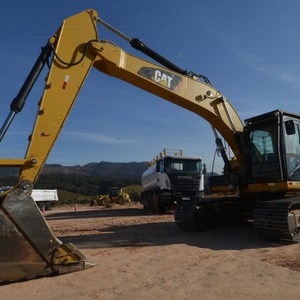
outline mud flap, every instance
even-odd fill
[[[72,244],[64,244],[53,235],[38,207],[31,196],[19,189],[13,189],[0,199],[0,282],[15,281],[34,278],[38,277],[65,273],[82,270],[94,265],[89,263],[83,253]]]

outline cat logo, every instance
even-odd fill
[[[160,69],[148,67],[142,67],[138,72],[138,74],[162,86],[171,90],[173,90],[181,83],[182,79],[181,77],[176,74]]]
[[[159,70],[155,70],[154,77],[155,82],[159,83],[160,84],[169,88],[170,90],[171,86],[171,83],[173,79],[173,78],[165,73],[164,73]]]

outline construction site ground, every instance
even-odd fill
[[[172,212],[162,215],[144,210],[140,204],[129,203],[110,207],[105,207],[82,205],[58,207],[44,214],[50,227],[58,238],[65,242],[71,242],[81,249],[95,266],[84,271],[8,284],[0,285],[0,299],[24,300],[91,299],[248,299],[299,299],[300,291],[300,244],[266,242],[257,236],[251,225],[245,226],[229,226],[204,232],[184,232],[175,224]]]

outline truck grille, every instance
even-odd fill
[[[172,191],[187,195],[191,195],[196,193],[195,192],[199,191],[199,186],[200,176],[181,175],[177,175],[177,176],[170,177],[170,179]]]

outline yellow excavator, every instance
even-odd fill
[[[299,241],[300,215],[300,198],[292,195],[300,189],[300,116],[293,113],[277,110],[248,119],[243,123],[230,103],[210,82],[207,77],[181,69],[148,47],[136,38],[130,38],[99,18],[96,10],[88,10],[64,20],[60,28],[47,42],[19,92],[10,105],[10,111],[0,131],[0,141],[4,137],[16,114],[21,111],[25,103],[26,98],[45,64],[50,66],[42,97],[38,104],[38,109],[33,129],[24,158],[0,158],[0,167],[20,167],[19,180],[13,188],[0,195],[0,282],[15,281],[81,270],[92,266],[83,253],[72,244],[64,244],[54,236],[30,194],[42,168],[69,114],[82,85],[92,67],[102,72],[125,81],[186,109],[204,118],[211,124],[218,148],[224,160],[224,174],[220,177],[213,177],[210,184],[216,191],[220,187],[224,190],[235,192],[236,196],[228,197],[202,198],[195,201],[188,199],[176,204],[175,221],[181,228],[204,228],[220,223],[228,217],[243,216],[252,218],[255,228],[260,236],[269,239],[279,239]],[[129,42],[132,47],[143,52],[159,64],[155,64],[127,53],[110,41],[100,40],[98,36],[97,23],[102,24]],[[234,153],[234,159],[228,158],[220,136],[224,138]]]

